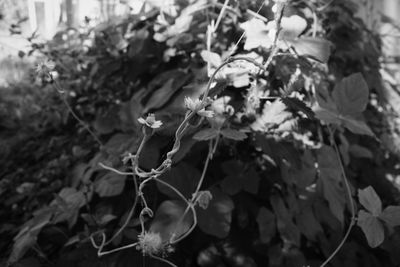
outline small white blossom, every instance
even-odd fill
[[[207,209],[208,206],[211,199],[212,199],[212,195],[210,191],[206,190],[208,191],[199,191],[196,198],[196,201],[201,208],[206,209]]]
[[[48,75],[53,71],[55,67],[55,63],[52,61],[47,59],[37,64],[36,69],[37,74],[42,76],[44,75]]]
[[[140,118],[138,119],[139,123],[140,123],[149,127],[153,129],[156,129],[161,127],[162,126],[162,122],[160,120],[156,120],[154,114],[150,113],[148,115],[146,119]]]
[[[195,111],[199,110],[203,108],[202,105],[202,101],[199,99],[197,99],[193,100],[193,99],[189,97],[185,97],[184,101],[185,103],[186,108],[190,110]]]
[[[206,110],[205,107],[206,103],[204,103],[199,99],[197,99],[193,100],[193,99],[189,97],[185,97],[184,101],[185,103],[186,108],[196,113],[200,116],[209,118],[214,116],[214,112],[210,110]]]

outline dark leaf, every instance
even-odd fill
[[[107,172],[106,174],[100,177],[96,180],[94,184],[94,188],[95,192],[99,194],[100,197],[109,197],[119,195],[123,191],[125,184],[126,176],[116,174],[111,172]]]
[[[282,238],[285,242],[289,242],[296,245],[300,245],[300,234],[299,230],[293,221],[292,215],[287,208],[282,198],[276,195],[272,195],[270,199],[271,204],[273,208],[276,217],[277,223],[277,227]]]
[[[317,241],[317,235],[321,233],[323,233],[323,231],[322,227],[320,223],[315,217],[314,213],[311,207],[307,206],[302,209],[300,213],[295,216],[297,226],[302,233],[310,240]]]
[[[293,97],[286,97],[281,99],[281,101],[288,107],[294,110],[303,112],[308,118],[312,119],[316,116],[315,115],[312,109],[306,105],[306,103],[302,101],[297,98]]]
[[[210,202],[207,209],[205,210],[201,208],[197,208],[198,220],[198,224],[200,228],[204,233],[215,236],[219,238],[225,238],[228,234],[230,230],[232,217],[232,211],[234,208],[234,204],[230,197],[226,195],[216,188],[212,188],[210,191],[213,197]]]
[[[276,229],[275,216],[271,211],[263,207],[261,207],[257,216],[256,220],[257,220],[260,237],[261,242],[265,243],[269,243],[276,233]]]
[[[169,184],[174,187],[184,195],[184,196],[189,198],[195,190],[199,181],[200,177],[200,172],[194,167],[184,162],[181,162],[159,177],[159,179]],[[157,182],[157,186],[160,191],[164,194],[174,199],[179,199],[180,197],[173,190],[159,182]]]
[[[328,41],[324,39],[315,37],[301,37],[296,39],[290,40],[290,42],[298,54],[302,56],[310,57],[320,62],[325,63],[327,62],[330,56],[330,52],[332,44]]]
[[[211,128],[205,128],[207,129],[203,129],[196,133],[193,137],[196,140],[202,141],[209,140],[215,138],[219,135],[219,131],[217,129]]]
[[[229,128],[224,128],[226,129],[222,129],[221,132],[222,136],[226,138],[238,141],[241,141],[247,138],[247,135],[244,133],[237,130],[236,130]]]
[[[335,87],[332,93],[332,97],[335,103],[340,114],[353,116],[358,114],[364,111],[368,102],[368,98],[369,92],[368,86],[363,77],[360,73],[356,73],[349,76],[341,80]]]
[[[191,226],[193,222],[193,215],[191,211],[189,211],[182,220],[182,217],[186,208],[186,203],[182,201],[178,200],[169,200],[162,202],[155,213],[155,216],[150,225],[149,232],[159,233],[164,243],[170,241],[171,237],[175,238],[179,237],[188,231]]]

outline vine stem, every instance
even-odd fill
[[[344,183],[346,188],[351,208],[351,221],[349,226],[342,240],[337,247],[332,253],[319,267],[323,267],[327,265],[341,249],[345,243],[352,229],[355,224],[356,218],[356,212],[353,199],[352,200],[352,195],[350,185],[347,178],[342,160],[340,154],[340,152],[336,143],[334,139],[334,134],[332,130],[328,125],[328,129],[330,136],[332,142],[336,153],[337,159],[338,159],[342,174]]]
[[[68,110],[74,118],[76,120],[83,126],[85,130],[89,132],[89,133],[94,139],[102,148],[103,144],[97,135],[90,129],[89,125],[79,118],[79,117],[74,111],[68,102],[65,94],[65,95],[61,97],[63,102],[67,108]],[[49,76],[53,86],[61,94],[63,94],[66,92],[55,79],[54,79],[52,74],[50,73],[48,73],[48,77]]]

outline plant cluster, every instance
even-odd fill
[[[188,1],[173,1],[169,6],[152,0],[152,10],[82,32],[70,31],[60,33],[60,37],[70,41],[32,45],[32,53],[39,52],[51,59],[38,66],[37,71],[44,83],[55,89],[53,93],[61,99],[67,114],[78,129],[71,132],[71,137],[82,141],[87,153],[71,162],[70,179],[48,205],[42,205],[20,229],[14,240],[8,262],[13,263],[34,254],[43,261],[55,261],[57,266],[111,263],[123,266],[131,264],[132,259],[156,265],[161,262],[173,266],[335,266],[397,266],[400,262],[398,253],[400,216],[399,193],[390,182],[377,181],[382,175],[395,172],[388,168],[395,158],[379,143],[380,131],[385,126],[383,109],[377,98],[383,96],[379,83],[379,40],[353,15],[356,7],[347,1],[250,1]],[[63,236],[58,242],[48,242],[57,231]]]

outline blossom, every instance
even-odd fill
[[[212,195],[210,191],[206,190],[208,191],[199,191],[196,198],[196,201],[201,208],[206,209],[207,209],[208,206],[211,199],[212,199]]]
[[[45,75],[49,75],[49,73],[53,71],[55,67],[55,63],[52,61],[47,59],[37,64],[36,69],[37,74],[42,76]]]
[[[138,244],[136,248],[146,254],[152,255],[157,254],[158,254],[163,251],[163,246],[161,237],[159,233],[151,232],[144,232],[138,236]]]
[[[153,129],[156,129],[161,127],[162,126],[162,122],[160,120],[156,120],[155,117],[156,116],[152,113],[149,113],[146,119],[140,118],[138,119],[139,123],[140,123],[149,127]]]
[[[206,110],[205,108],[205,104],[199,99],[197,99],[193,100],[193,99],[189,97],[185,97],[184,101],[185,103],[186,108],[198,114],[199,116],[206,117],[210,118],[214,116],[214,112],[211,110]]]

